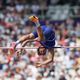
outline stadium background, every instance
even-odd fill
[[[55,29],[56,37],[56,41],[58,46],[62,45],[63,46],[80,46],[80,0],[0,0],[0,46],[10,46],[10,43],[14,42],[22,36],[28,34],[34,30],[36,28],[29,22],[27,22],[29,16],[32,15],[37,15],[40,19],[40,21],[41,25],[45,24]],[[34,62],[41,59],[36,55],[34,54],[38,53],[33,49],[25,51],[25,52],[22,56],[10,55],[10,51],[6,49],[0,49],[0,80],[80,80],[80,49],[78,48],[76,48],[72,49],[69,48],[65,49],[55,49],[55,55],[54,64],[52,63],[48,65],[44,66],[40,68],[36,68],[34,65]],[[38,43],[36,42],[32,43],[27,44],[27,46],[32,47],[38,46]]]

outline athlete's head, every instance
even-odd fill
[[[46,53],[46,48],[43,46],[39,46],[38,50],[37,48],[38,55],[45,55]]]

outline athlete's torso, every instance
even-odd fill
[[[55,33],[53,28],[45,26],[41,26],[45,39],[44,41],[40,41],[40,42],[43,46],[47,48],[51,48],[54,47],[55,43]]]

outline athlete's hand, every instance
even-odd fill
[[[34,16],[30,16],[29,19],[31,21],[35,23],[39,22],[39,21],[38,17]]]
[[[34,65],[37,67],[41,67],[42,65],[42,63],[40,62],[38,62]]]

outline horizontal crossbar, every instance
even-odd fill
[[[80,46],[54,46],[56,47],[52,47],[55,48],[80,48]],[[15,48],[18,49],[37,49],[39,47],[18,47],[20,48]],[[13,47],[0,47],[0,49],[13,49]]]

